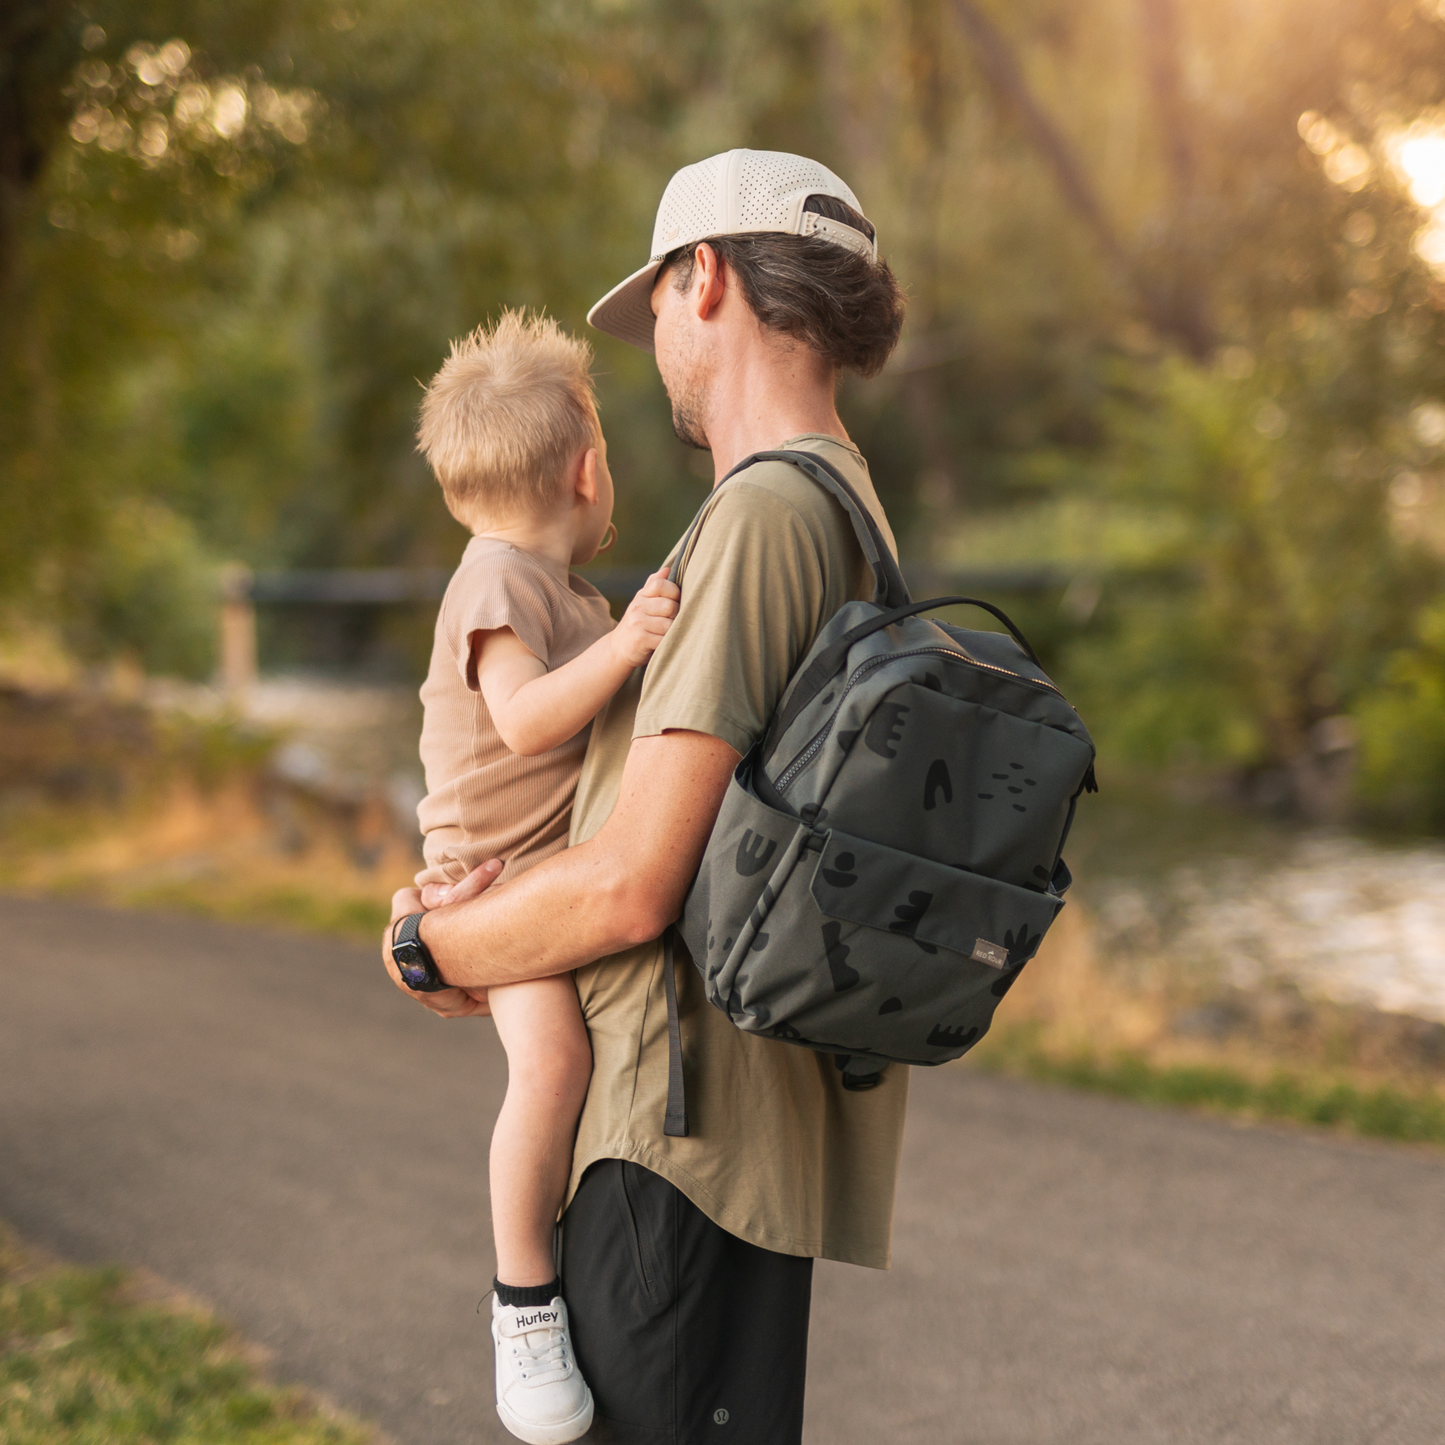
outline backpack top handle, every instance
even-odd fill
[[[1027,659],[1042,670],[1039,660],[1024,635],[1002,610],[984,600],[960,596],[945,596],[892,609],[867,619],[850,630],[817,656],[809,666],[790,686],[774,717],[763,744],[762,754],[767,757],[790,726],[845,662],[849,652],[856,643],[881,630],[914,615],[945,606],[970,605],[980,607],[1002,622]]]

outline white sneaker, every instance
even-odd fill
[[[495,1347],[497,1411],[509,1433],[530,1445],[565,1445],[583,1436],[592,1424],[594,1407],[591,1392],[577,1367],[569,1335],[566,1306],[559,1296],[543,1307],[522,1307],[501,1304],[493,1297],[492,1332]]]

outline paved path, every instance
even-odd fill
[[[1445,1438],[1445,1155],[1209,1121],[949,1070],[917,1072],[891,1273],[820,1266],[811,1354],[808,1445],[1306,1445],[1439,1445]],[[439,1024],[398,998],[366,949],[186,920],[0,898],[0,1214],[27,1235],[75,1259],[142,1264],[206,1299],[275,1354],[278,1374],[316,1385],[410,1445],[506,1441],[490,1410],[487,1334],[473,1310],[491,1275],[484,1188],[485,1146],[505,1067],[488,1024]]]

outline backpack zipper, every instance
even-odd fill
[[[943,656],[963,661],[970,665],[1011,677],[1031,685],[1047,689],[1062,697],[1058,689],[1049,683],[1030,678],[1011,670],[979,660],[958,649],[931,647],[880,655],[864,662],[851,674],[832,713],[823,726],[772,785],[779,794],[784,793],[799,773],[823,747],[849,693],[864,676],[882,664],[902,658],[930,655]]]

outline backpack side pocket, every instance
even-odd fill
[[[746,1016],[735,994],[746,989],[748,956],[767,944],[766,920],[812,839],[818,847],[822,841],[799,819],[765,805],[751,789],[751,771],[758,752],[756,748],[739,764],[726,794],[696,878],[689,893],[678,928],[704,980],[706,997],[744,1028],[760,1030],[768,1020]]]

